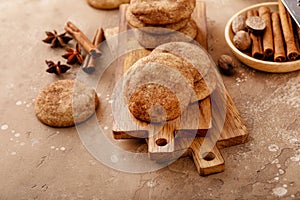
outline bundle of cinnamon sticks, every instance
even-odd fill
[[[259,8],[258,10],[251,10],[247,12],[247,18],[254,16],[259,16],[265,21],[266,27],[263,33],[259,34],[256,34],[252,32],[249,33],[252,41],[252,44],[249,50],[251,53],[251,57],[262,60],[272,60],[276,62],[294,61],[300,58],[300,29],[293,20],[283,4],[282,4],[281,0],[278,0],[279,7],[277,12],[271,12],[270,8],[264,6]]]
[[[105,39],[104,36],[104,32],[102,28],[97,29],[92,43],[87,36],[74,24],[72,22],[68,21],[66,24],[65,29],[69,34],[73,36],[73,37],[85,50],[88,54],[82,66],[82,70],[87,73],[89,74],[94,72],[95,70],[95,60],[101,56],[101,52],[98,48],[98,45]]]

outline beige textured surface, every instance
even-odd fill
[[[225,172],[207,177],[200,177],[191,159],[187,158],[180,159],[169,166],[151,173],[132,174],[116,171],[106,166],[89,154],[80,140],[75,128],[58,129],[45,126],[36,119],[33,108],[34,100],[39,90],[54,81],[64,78],[74,78],[78,69],[77,65],[61,78],[46,73],[45,59],[61,60],[62,49],[54,50],[40,41],[45,38],[44,31],[56,29],[61,32],[67,20],[73,20],[91,39],[98,26],[110,27],[119,25],[117,11],[105,11],[93,9],[84,1],[64,0],[38,1],[30,0],[8,1],[0,0],[1,41],[0,52],[1,63],[0,84],[1,97],[0,102],[0,186],[1,190],[0,199],[60,199],[183,199],[237,199],[241,200],[264,199],[290,199],[299,199],[299,147],[300,107],[299,92],[300,72],[281,74],[262,73],[242,65],[233,77],[222,77],[250,132],[251,138],[248,143],[221,150],[227,166]],[[262,2],[257,0],[245,1],[230,0],[216,1],[209,0],[207,6],[209,41],[209,52],[215,61],[223,54],[233,55],[224,40],[225,23],[235,12],[252,4]],[[107,107],[100,106],[101,111],[110,107],[106,99],[111,94],[112,84],[103,91],[99,91],[100,103],[106,103]],[[109,116],[102,116],[101,120],[108,128],[107,135],[112,129]],[[106,73],[104,78],[108,83],[112,78],[112,74]],[[145,145],[141,144],[141,150]]]
[[[88,119],[91,115],[95,113],[95,109],[98,107],[99,101],[95,90],[88,85],[82,82],[70,80],[61,80],[50,84],[41,90],[37,96],[35,102],[35,106],[34,110],[37,117],[40,121],[50,126],[57,127],[68,127],[84,121]]]
[[[166,0],[162,1],[158,0],[131,0],[130,4],[130,8],[133,14],[138,17],[138,19],[148,24],[166,24],[175,23],[180,21],[184,19],[190,18],[190,16],[194,9],[196,0]]]

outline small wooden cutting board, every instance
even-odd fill
[[[234,103],[226,89],[226,119],[221,134],[215,147],[209,152],[204,153],[200,151],[202,145],[207,131],[217,119],[211,116],[211,99],[207,98],[196,105],[200,107],[200,119],[198,124],[187,124],[183,127],[179,125],[181,121],[175,120],[162,125],[149,125],[136,119],[129,112],[120,114],[127,119],[114,121],[113,128],[113,135],[115,139],[128,139],[145,138],[148,144],[148,152],[150,158],[159,162],[165,159],[169,160],[179,155],[186,156],[192,156],[195,164],[200,175],[207,175],[224,171],[225,167],[225,163],[219,149],[247,142],[249,138],[249,134]],[[192,17],[196,21],[198,28],[198,33],[196,40],[207,50],[207,34],[206,11],[206,4],[198,1]],[[147,55],[151,52],[142,48],[138,50],[130,52],[127,55],[120,57],[116,71],[116,78],[120,79],[127,70],[131,67],[134,62]],[[124,4],[120,6],[120,20],[119,29],[120,33],[130,29],[126,21],[125,15],[128,4]],[[197,132],[197,138],[191,138],[175,133],[186,133],[189,129]],[[119,45],[119,48],[124,48],[125,44]],[[146,131],[140,127],[147,127]],[[127,124],[129,119],[130,125]],[[156,132],[153,136],[152,132]]]

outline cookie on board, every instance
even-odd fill
[[[194,79],[192,75],[191,69],[193,66],[189,63],[179,57],[176,56],[172,54],[168,53],[153,54],[151,53],[150,55],[144,58],[142,63],[145,64],[151,62],[156,63],[162,66],[163,67],[167,67],[178,70],[178,72],[186,79],[182,81],[186,81],[192,88],[194,84]]]
[[[187,25],[183,28],[177,31],[173,31],[172,33],[168,34],[151,34],[144,32],[146,31],[140,31],[143,29],[134,29],[135,35],[137,40],[140,44],[142,46],[147,49],[153,49],[160,45],[171,42],[181,41],[184,42],[189,42],[193,40],[197,35],[198,31],[195,21],[191,20],[190,20]]]
[[[129,25],[133,28],[140,28],[141,30],[151,34],[167,34],[173,31],[176,31],[185,27],[190,20],[190,18],[184,19],[178,22],[169,24],[161,25],[155,25],[147,24],[141,21],[134,15],[132,13],[129,6],[129,8],[126,11],[126,19]]]
[[[143,121],[150,122],[160,122],[165,120],[169,121],[179,117],[182,111],[187,107],[190,102],[193,90],[192,85],[193,80],[191,75],[188,79],[181,74],[179,70],[173,64],[177,65],[181,62],[171,64],[171,62],[167,62],[160,64],[156,61],[150,61],[150,57],[145,57],[140,59],[129,69],[125,75],[124,80],[123,90],[126,102],[132,114],[137,118]],[[162,115],[162,109],[166,114],[166,119],[164,119],[164,115]],[[190,78],[190,83],[187,82]],[[156,109],[151,110],[152,107]]]
[[[209,56],[207,52],[201,47],[197,45],[185,42],[172,42],[164,44],[163,44],[159,46],[152,51],[152,53],[156,53],[167,52],[182,58],[191,63],[194,67],[193,73],[195,82],[200,81],[208,72],[214,65],[213,61],[212,60]]]
[[[129,101],[128,107],[133,116],[138,119],[142,121],[149,122],[160,122],[169,121],[178,118],[181,114],[181,108],[178,99],[174,93],[166,87],[162,85],[154,83],[149,83],[143,85],[136,89],[136,91],[130,96]]]
[[[204,78],[199,81],[195,82],[194,85],[195,96],[193,96],[191,101],[193,102],[200,101],[208,97],[214,90],[216,86],[217,77],[216,77],[215,73],[217,73],[213,70],[210,70]]]
[[[196,0],[163,0],[165,1],[157,0],[131,0],[129,8],[134,15],[141,21],[147,24],[153,24],[157,25],[170,24],[174,23],[190,18],[191,15],[194,9],[196,4]]]

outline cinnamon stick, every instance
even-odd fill
[[[85,72],[90,74],[91,73],[95,72],[96,58],[92,57],[91,55],[87,55],[84,62],[82,66],[82,70]],[[93,45],[97,48],[100,43],[104,40],[104,32],[102,28],[98,28],[94,36],[93,41]]]
[[[297,28],[298,39],[300,42],[300,27],[297,25],[296,24]]]
[[[300,51],[300,28],[295,22],[295,28],[296,26],[295,30],[296,28],[297,36],[298,36],[296,42],[298,50],[299,53]],[[298,60],[300,57],[300,53],[298,56]]]
[[[262,37],[263,47],[263,51],[265,55],[266,59],[267,58],[271,57],[274,53],[273,35],[271,19],[271,13],[269,8],[265,6],[263,6],[259,8],[259,16],[265,21],[266,27]]]
[[[299,54],[295,41],[295,37],[294,35],[291,17],[289,13],[287,11],[281,0],[278,0],[279,10],[279,14],[280,16],[282,29],[285,42],[286,46],[287,56],[288,60],[293,61],[297,59]]]
[[[264,55],[262,45],[262,37],[258,35],[256,35],[252,33],[250,33],[250,37],[252,41],[252,50],[251,54],[253,58],[260,59],[262,60],[264,57]],[[249,10],[247,13],[247,18],[251,17],[252,16],[258,16],[258,11],[256,10]]]
[[[77,41],[89,54],[95,58],[102,56],[100,50],[96,48],[84,33],[71,22],[69,20],[66,24],[65,29],[68,33],[72,35]]]
[[[278,12],[273,12],[272,15],[272,23],[274,42],[274,61],[277,62],[282,62],[286,61],[286,52],[285,52],[283,36],[281,26],[280,17]]]

